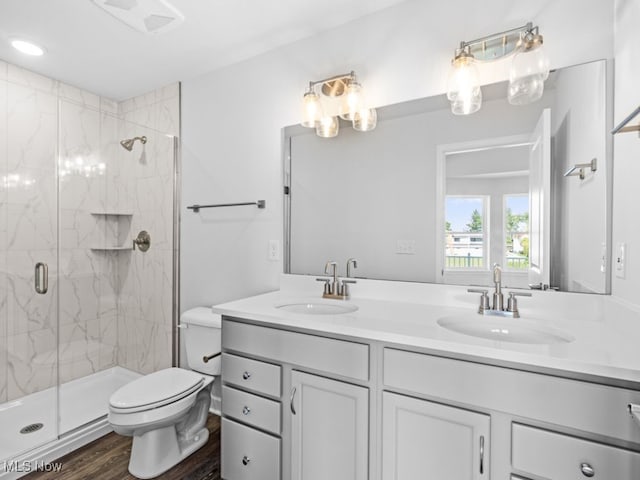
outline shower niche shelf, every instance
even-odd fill
[[[93,240],[90,250],[94,252],[111,252],[132,251],[132,246],[130,238],[131,225],[133,214],[132,210],[118,209],[98,209],[90,210],[90,215],[96,218],[96,236]]]
[[[133,212],[127,211],[91,211],[90,214],[96,216],[121,216],[126,217],[133,216]]]

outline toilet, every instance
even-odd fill
[[[212,399],[211,392],[214,379],[220,374],[221,358],[221,319],[208,308],[201,307],[189,310],[182,314],[180,326],[184,335],[184,343],[189,370],[181,368],[168,368],[140,377],[117,390],[109,399],[108,421],[116,433],[133,437],[133,441],[128,471],[136,477],[143,479],[154,478],[176,465],[207,442],[209,434],[206,424]]]

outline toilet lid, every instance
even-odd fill
[[[115,392],[109,400],[110,405],[118,409],[129,409],[154,408],[174,402],[186,396],[199,389],[204,381],[203,376],[192,371],[178,368],[168,368],[141,377],[127,384]]]

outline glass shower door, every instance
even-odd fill
[[[55,89],[44,81],[33,85],[28,78],[16,75],[8,81],[0,81],[0,339],[0,460],[12,460],[24,452],[58,438],[58,286],[57,281],[58,255],[57,155],[58,133],[58,106]],[[13,465],[4,462],[4,471]]]

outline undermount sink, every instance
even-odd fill
[[[477,315],[475,316],[450,316],[441,318],[436,322],[442,327],[455,332],[476,337],[505,342],[528,344],[548,344],[571,343],[575,338],[565,332],[534,321],[516,318],[485,316]]]
[[[331,315],[351,313],[357,311],[358,307],[354,305],[348,304],[318,303],[309,302],[311,303],[295,303],[279,305],[275,307],[284,311],[294,313],[298,313],[314,315]]]

